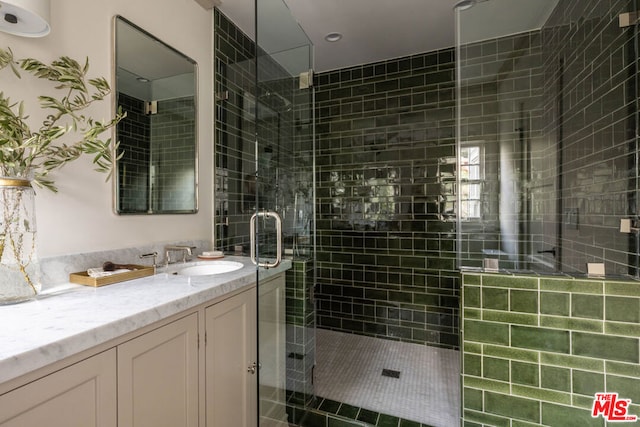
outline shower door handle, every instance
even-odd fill
[[[275,211],[264,211],[260,212],[253,214],[250,221],[251,257],[252,263],[260,267],[269,268],[277,267],[280,263],[282,259],[282,222],[280,217]],[[276,243],[276,260],[272,263],[264,262],[258,263],[256,259],[256,225],[258,217],[269,218],[274,218],[276,225],[276,236],[277,234]]]

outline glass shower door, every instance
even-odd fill
[[[282,255],[284,264],[292,266],[281,282],[260,277],[264,267],[258,269],[258,386],[259,426],[286,425],[294,420],[287,416],[286,403],[301,396],[312,396],[311,373],[315,356],[308,343],[313,341],[313,305],[310,300],[314,257],[314,127],[312,74],[312,44],[292,16],[283,0],[260,0],[256,3],[256,39],[255,126],[256,138],[255,149],[256,169],[253,184],[255,188],[255,210],[251,232],[255,240],[254,257],[258,265],[276,265]]]

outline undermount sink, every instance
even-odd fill
[[[210,263],[192,266],[181,269],[177,271],[177,275],[194,276],[215,275],[235,271],[240,269],[244,266],[242,263],[234,261],[214,261]]]

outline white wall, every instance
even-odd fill
[[[0,33],[0,46],[11,48],[17,58],[32,57],[48,62],[64,54],[80,61],[89,56],[90,64],[89,76],[105,76],[112,82],[112,17],[118,13],[198,62],[199,105],[199,213],[195,215],[118,216],[113,213],[111,181],[105,183],[105,175],[93,171],[90,158],[84,158],[69,164],[54,175],[60,193],[55,194],[43,189],[37,189],[38,250],[41,257],[115,249],[173,240],[212,239],[213,111],[213,23],[212,12],[204,9],[193,0],[51,0],[51,33],[43,38],[31,39]],[[23,76],[21,80],[14,78],[9,70],[0,71],[0,89],[14,101],[25,99],[26,112],[34,119],[33,126],[38,129],[43,117],[37,104],[36,96],[47,90],[50,84]],[[98,119],[111,117],[111,99],[93,107],[88,114]]]

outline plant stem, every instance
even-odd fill
[[[0,263],[7,247],[7,237],[9,246],[17,263],[18,269],[26,282],[32,290],[35,296],[37,293],[37,289],[32,279],[28,273],[27,268],[31,262],[35,247],[35,239],[31,239],[31,251],[28,258],[23,259],[23,234],[12,230],[12,223],[21,218],[20,211],[23,199],[24,192],[22,189],[8,188],[0,188],[3,193],[4,209],[4,214],[3,231],[0,248]]]

